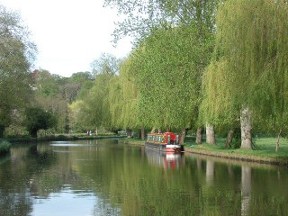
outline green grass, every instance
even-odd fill
[[[137,138],[125,138],[121,139],[122,142],[127,143],[131,145],[140,145],[138,146],[144,145],[145,141]]]
[[[254,140],[255,146],[255,150],[239,149],[225,148],[224,145],[225,139],[217,139],[217,145],[203,144],[199,145],[191,144],[186,145],[186,149],[191,152],[210,155],[222,157],[233,158],[237,159],[246,160],[265,162],[269,163],[288,164],[288,140],[283,138],[280,139],[280,147],[278,151],[279,152],[275,152],[275,148],[276,138],[258,138]]]

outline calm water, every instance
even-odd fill
[[[288,215],[288,188],[288,169],[270,166],[245,163],[238,163],[194,155],[162,155],[152,151],[145,151],[144,148],[120,144],[117,140],[96,140],[94,141],[56,142],[34,145],[19,145],[11,148],[11,155],[1,159],[0,164],[0,216],[18,215],[23,216],[29,215],[36,216],[54,216],[117,215],[131,216],[146,215],[166,215]]]

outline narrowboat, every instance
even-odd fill
[[[179,144],[179,136],[172,132],[167,132],[163,133],[151,133],[147,135],[147,139],[145,143],[145,147],[151,148],[156,150],[163,151],[169,153],[175,153],[184,152],[184,146]]]

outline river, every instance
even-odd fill
[[[166,155],[137,146],[131,146],[122,143],[116,140],[100,140],[56,142],[41,143],[37,145],[33,144],[14,145],[11,150],[11,154],[0,159],[0,216],[31,216],[96,216],[117,215],[130,216],[147,215],[152,216],[165,215],[222,215],[288,215],[287,203],[288,199],[288,169],[284,167],[246,163],[202,156],[185,153],[184,155]]]

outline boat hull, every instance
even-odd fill
[[[149,142],[145,142],[145,147],[159,151],[162,151],[168,153],[177,153],[184,152],[184,149],[183,145],[173,144],[157,144]]]

